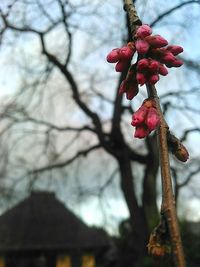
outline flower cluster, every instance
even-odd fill
[[[135,52],[135,48],[133,44],[131,42],[126,45],[128,46],[124,46],[121,48],[117,48],[112,50],[107,56],[107,61],[110,63],[117,63],[115,67],[115,70],[118,72],[122,72],[127,69],[133,56]]]
[[[140,108],[133,114],[132,119],[131,125],[136,127],[134,137],[141,138],[142,138],[146,137],[149,133],[157,128],[160,122],[159,116],[156,108],[154,100],[150,99],[146,99],[148,100],[145,100]]]
[[[168,72],[167,68],[175,67],[179,67],[184,63],[175,57],[183,51],[183,48],[176,45],[168,45],[168,41],[159,35],[152,35],[152,28],[148,25],[142,25],[137,28],[134,38],[134,41],[129,43],[121,48],[114,48],[107,56],[107,61],[110,63],[116,63],[115,70],[118,72],[128,71],[126,78],[121,84],[119,90],[119,94],[125,93],[127,99],[132,100],[138,93],[139,89],[139,85],[141,86],[145,84],[154,85],[159,79],[159,75],[166,76]],[[134,136],[138,138],[144,138],[159,125],[160,119],[153,100],[147,99],[149,100],[144,101],[142,105],[132,116],[132,125],[136,127],[135,135]],[[131,65],[131,60],[137,51],[137,59],[135,63]]]
[[[175,45],[168,45],[168,41],[159,35],[152,35],[152,29],[147,25],[143,25],[138,28],[134,37],[135,42],[129,42],[127,45],[120,48],[113,49],[107,56],[107,61],[110,63],[117,63],[115,67],[117,72],[121,72],[127,69],[132,59],[133,55],[137,52],[138,56],[136,63],[131,66],[125,81],[122,82],[119,92],[122,93],[126,93],[127,99],[132,99],[138,92],[138,85],[151,84],[155,84],[159,79],[159,75],[167,76],[168,72],[167,68],[175,67],[179,67],[183,64],[182,60],[176,58],[177,55],[183,52],[183,48],[179,46]]]

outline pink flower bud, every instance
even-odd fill
[[[136,77],[138,84],[142,85],[141,86],[145,84],[146,82],[146,78],[144,74],[140,72],[137,72]]]
[[[168,50],[175,56],[183,52],[183,48],[180,46],[173,45],[169,45],[167,48],[167,50]]]
[[[150,132],[148,128],[144,125],[143,124],[138,126],[137,125],[134,136],[136,138],[141,138],[139,139],[146,137],[149,133]]]
[[[165,64],[173,64],[173,63],[176,59],[174,55],[170,52],[167,52],[167,54],[166,52],[164,56],[162,56],[161,61]]]
[[[140,72],[142,72],[148,69],[149,64],[149,60],[145,58],[144,59],[140,59],[137,64],[137,70]]]
[[[144,40],[137,40],[135,44],[137,52],[140,54],[146,54],[149,49],[149,44]]]
[[[122,62],[122,60],[118,62],[115,67],[116,72],[121,72],[125,71],[128,66],[129,62],[126,60],[127,61],[123,60]]]
[[[143,39],[144,38],[150,35],[151,35],[152,31],[152,30],[149,25],[143,24],[145,25],[140,26],[137,30],[136,33],[136,37],[139,38]]]
[[[159,74],[164,75],[162,76],[166,76],[168,73],[168,71],[166,67],[162,64],[160,64],[159,67]]]
[[[154,83],[158,82],[159,78],[159,75],[157,74],[153,74],[153,75],[149,77],[148,82],[150,84],[156,84]]]
[[[156,35],[152,36],[148,36],[145,38],[145,42],[146,41],[149,43],[151,47],[156,48],[160,48],[166,46],[168,43],[168,41],[161,36],[159,35]]]
[[[132,119],[131,125],[133,126],[137,126],[144,122],[145,120],[145,119],[148,109],[144,106],[143,105],[133,114]]]
[[[158,124],[159,126],[160,121],[158,113],[156,109],[152,107],[153,108],[149,108],[148,111],[146,118],[146,122],[145,122],[149,130],[152,131],[157,128]]]
[[[117,49],[114,49],[108,54],[106,60],[107,58],[107,62],[111,63],[115,63],[119,61],[120,58],[119,53],[120,49],[119,48],[115,48]]]
[[[159,62],[155,60],[150,60],[149,67],[149,71],[152,73],[157,73],[159,68]]]
[[[121,60],[131,60],[131,57],[132,59],[134,53],[133,48],[132,50],[129,46],[125,46],[121,48],[120,47],[119,55]]]
[[[178,59],[174,60],[174,61],[172,65],[174,66],[172,67],[179,67],[183,65],[183,61]]]
[[[128,100],[132,100],[138,93],[139,90],[137,84],[136,85],[131,87],[131,88],[126,91],[126,97]]]

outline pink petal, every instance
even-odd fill
[[[143,105],[133,114],[132,119],[131,125],[133,126],[137,126],[144,122],[145,120],[146,114],[147,116],[147,111],[148,109],[144,106]]]
[[[134,137],[137,138],[141,138],[139,139],[146,137],[150,132],[148,128],[146,127],[144,126],[146,125],[139,125],[141,126],[137,126],[135,132]]]
[[[143,24],[145,25],[140,26],[137,30],[136,33],[136,37],[139,38],[143,39],[144,38],[150,35],[151,35],[152,31],[152,30],[149,25]]]
[[[119,61],[120,58],[119,53],[120,49],[119,48],[115,48],[117,49],[114,49],[108,54],[106,60],[107,58],[107,62],[111,63],[115,63]]]
[[[149,48],[149,44],[144,40],[137,40],[135,44],[137,52],[140,54],[146,54],[148,52]]]
[[[116,72],[122,72],[126,70],[128,66],[129,62],[127,61],[120,61],[116,64],[115,68]]]
[[[156,129],[160,122],[160,119],[158,113],[156,109],[152,107],[153,108],[149,108],[148,111],[146,118],[146,122],[145,122],[149,130],[152,131],[155,129]]]
[[[151,47],[156,48],[160,48],[166,46],[168,43],[168,41],[161,36],[159,35],[156,35],[152,36],[148,36],[144,39],[150,44]]]

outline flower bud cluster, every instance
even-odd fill
[[[121,72],[127,69],[135,52],[139,53],[138,54],[138,59],[135,64],[135,73],[131,72],[134,77],[132,80],[133,84],[131,87],[130,82],[131,78],[128,78],[129,82],[125,81],[121,86],[125,88],[125,84],[128,84],[128,88],[120,89],[120,92],[126,92],[127,98],[130,99],[130,95],[135,96],[135,88],[139,85],[143,85],[146,83],[151,84],[155,84],[159,79],[159,75],[167,76],[168,72],[167,68],[175,67],[179,67],[183,64],[182,60],[176,58],[177,55],[183,52],[183,48],[179,46],[173,45],[168,45],[168,41],[159,35],[152,35],[152,29],[147,25],[143,25],[138,28],[134,37],[135,42],[131,42],[127,44],[128,45],[121,48],[114,49],[107,55],[107,61],[110,63],[117,63],[115,67],[117,72]],[[134,92],[129,93],[132,86]],[[127,94],[128,90],[129,94]]]
[[[127,99],[132,100],[137,95],[139,90],[138,86],[141,86],[145,84],[153,85],[159,81],[159,75],[166,76],[168,72],[167,68],[175,67],[179,67],[184,63],[175,57],[183,51],[183,48],[175,45],[168,45],[168,41],[159,35],[152,35],[152,30],[150,26],[144,24],[137,28],[134,38],[134,41],[129,43],[121,48],[114,48],[107,56],[107,61],[110,63],[116,63],[115,70],[118,72],[128,71],[127,70],[130,65],[126,78],[121,84],[119,90],[119,94],[125,93]],[[144,138],[159,125],[160,121],[159,116],[154,101],[149,99],[144,101],[142,105],[132,116],[132,126],[136,127],[135,135],[134,136],[138,138]],[[131,65],[131,61],[136,51],[138,56],[136,62]]]
[[[142,138],[146,137],[149,133],[157,128],[160,123],[160,119],[156,108],[154,100],[150,99],[146,99],[148,100],[145,100],[140,108],[133,114],[132,119],[131,125],[136,127],[134,137],[141,138]]]
[[[118,72],[122,72],[127,69],[133,56],[135,52],[135,45],[134,47],[133,43],[128,43],[127,46],[123,46],[122,48],[116,48],[111,51],[107,56],[107,61],[110,63],[117,63],[115,67],[115,70]]]

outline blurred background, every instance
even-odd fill
[[[124,46],[130,39],[127,18],[123,8],[123,1],[99,0],[2,0],[0,4],[0,181],[0,209],[1,215],[35,191],[54,192],[57,198],[89,226],[103,228],[110,236],[114,236],[114,253],[110,253],[105,264],[109,265],[112,261],[119,266],[153,266],[159,263],[146,257],[146,246],[149,234],[158,222],[161,199],[161,186],[156,132],[144,140],[133,139],[133,128],[130,124],[132,114],[147,96],[145,88],[141,87],[139,94],[132,102],[118,95],[118,89],[121,82],[125,77],[125,73],[115,73],[113,65],[106,62],[106,55],[114,48]],[[200,259],[197,252],[200,242],[200,181],[200,107],[199,103],[200,93],[200,36],[199,29],[200,1],[167,0],[162,2],[157,0],[134,1],[139,15],[143,22],[152,26],[154,34],[160,34],[172,44],[181,45],[185,49],[180,58],[184,60],[183,68],[170,69],[168,76],[160,79],[157,88],[164,114],[172,132],[182,141],[189,151],[190,157],[188,163],[181,163],[170,154],[172,179],[182,231],[188,237],[184,239],[189,266],[198,266]],[[168,257],[164,264],[171,261]]]

